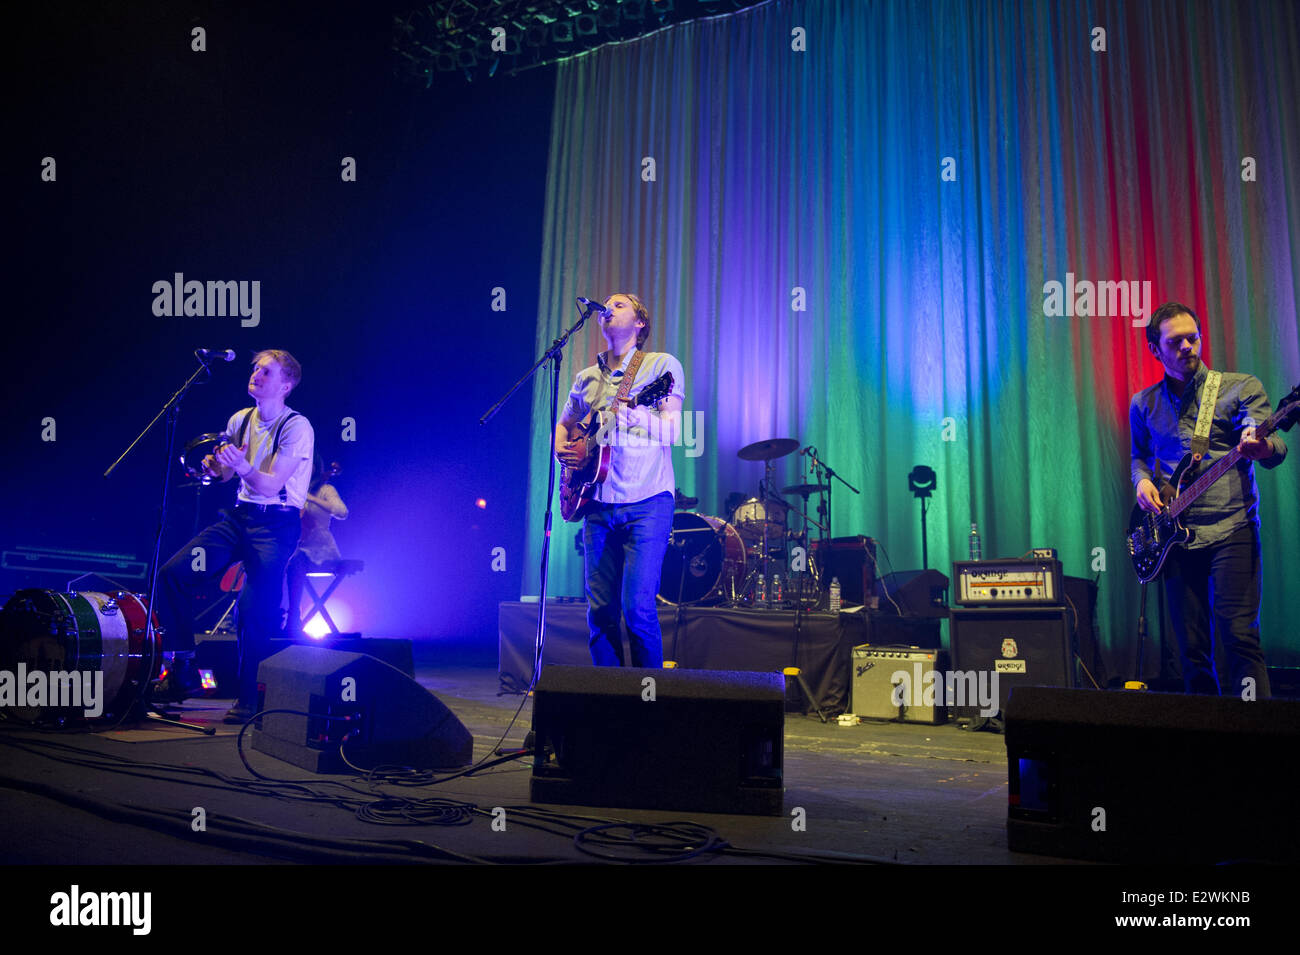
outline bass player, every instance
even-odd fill
[[[1179,646],[1185,691],[1217,695],[1221,690],[1214,663],[1214,638],[1222,639],[1229,657],[1230,683],[1223,691],[1229,695],[1260,699],[1270,696],[1267,671],[1260,643],[1259,613],[1262,590],[1259,503],[1252,462],[1271,469],[1282,462],[1288,449],[1277,433],[1259,440],[1254,427],[1273,413],[1260,380],[1248,374],[1219,373],[1217,382],[1201,360],[1201,331],[1198,318],[1189,307],[1171,301],[1157,308],[1146,330],[1148,350],[1164,365],[1164,379],[1134,395],[1130,405],[1131,471],[1139,508],[1158,514],[1163,506],[1157,483],[1168,478],[1184,455],[1192,450],[1202,403],[1214,402],[1204,417],[1208,458],[1216,459],[1236,447],[1244,458],[1186,509],[1183,522],[1193,533],[1186,547],[1173,547],[1165,562],[1164,581],[1172,626]]]

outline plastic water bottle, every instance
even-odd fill
[[[975,522],[972,522],[969,540],[969,559],[972,561],[982,561],[981,539]]]
[[[755,591],[755,606],[764,607],[767,603],[767,595],[766,574],[759,573]]]
[[[839,613],[841,608],[841,588],[837,577],[833,577],[829,590],[830,606],[830,612],[835,613]]]
[[[773,574],[772,589],[772,598],[774,606],[780,607],[783,601],[782,577],[780,573]]]

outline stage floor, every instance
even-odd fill
[[[399,841],[417,839],[475,859],[502,862],[592,862],[573,845],[572,833],[556,834],[509,823],[511,807],[529,805],[529,757],[439,785],[415,788],[381,787],[383,792],[410,798],[440,797],[506,811],[506,830],[493,829],[491,815],[476,815],[468,825],[390,827],[364,822],[352,808],[257,792],[235,749],[235,728],[220,726],[227,702],[207,700],[188,703],[186,717],[217,724],[220,734],[211,738],[181,730],[39,733],[0,723],[0,860],[8,864],[238,864],[278,862],[400,861]],[[1007,771],[1003,737],[946,726],[869,723],[848,727],[788,713],[785,726],[785,816],[774,817],[547,806],[547,810],[607,820],[662,822],[687,819],[709,827],[734,847],[810,858],[826,853],[888,863],[1033,865],[1069,861],[1011,853],[1006,847]],[[416,677],[454,711],[474,735],[476,760],[488,754],[505,731],[522,697],[499,694],[496,669],[420,669]],[[253,767],[268,777],[317,782],[348,777],[316,776],[251,749],[245,736],[245,752]],[[715,864],[793,861],[786,858],[721,853],[709,856]],[[517,748],[530,724],[531,700],[505,740]],[[237,833],[235,819],[281,831],[276,839],[253,827]],[[206,813],[207,832],[194,832],[190,823],[198,806]],[[795,809],[803,809],[805,824],[799,832],[793,825]],[[197,774],[198,768],[219,772],[230,782]],[[358,840],[332,843],[324,856],[322,840]]]

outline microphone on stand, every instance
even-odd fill
[[[231,362],[237,357],[235,351],[230,349],[201,349],[196,349],[195,354],[204,361],[215,359],[227,362]]]
[[[601,318],[609,314],[610,310],[606,308],[600,303],[584,297],[577,297],[577,303],[584,308],[591,310],[599,310]]]

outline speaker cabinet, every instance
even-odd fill
[[[1071,687],[1075,684],[1071,635],[1072,623],[1065,608],[972,608],[951,610],[949,635],[953,668],[964,673],[997,674],[999,709],[1005,712],[1009,696],[1014,688],[1029,686]],[[958,717],[976,717],[981,707],[968,704],[955,707]]]
[[[1181,694],[1024,687],[1013,693],[1005,715],[1009,781],[1008,846],[1013,851],[1121,863],[1218,863],[1234,861],[1300,862],[1300,816],[1295,812],[1294,789],[1283,763],[1300,749],[1300,703],[1289,700],[1252,701]]]
[[[900,613],[904,615],[943,618],[948,616],[948,577],[937,569],[900,571],[880,577],[875,587],[878,598],[877,609],[883,613]]]
[[[323,773],[351,773],[340,752],[354,765],[366,770],[383,763],[426,769],[455,768],[472,762],[472,737],[458,718],[429,691],[398,669],[367,655],[296,644],[261,662],[257,680],[266,687],[262,709],[284,709],[313,714],[267,713],[253,731],[253,748],[311,771]]]
[[[782,674],[749,672],[550,666],[544,668],[535,690],[534,727],[539,754],[548,749],[553,757],[535,759],[531,787],[531,800],[543,803],[747,814],[781,815],[783,806],[782,759],[785,689]]]
[[[874,595],[875,585],[875,540],[865,536],[834,538],[818,551],[821,568],[822,588],[829,588],[832,578],[838,578],[841,584],[841,598],[845,605],[867,605]]]

